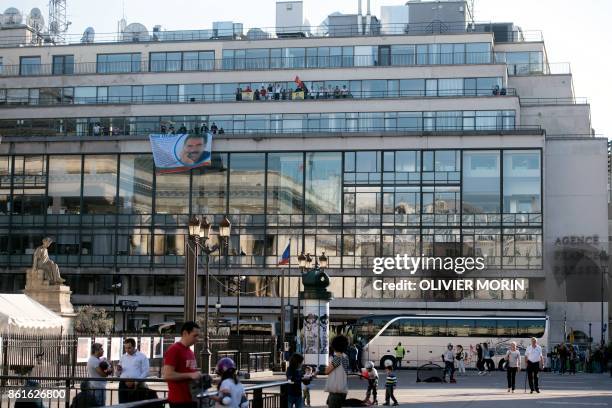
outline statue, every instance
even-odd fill
[[[62,278],[61,278],[58,265],[49,258],[48,251],[49,246],[52,244],[53,240],[47,237],[42,240],[42,245],[37,248],[34,253],[32,271],[43,270],[43,280],[49,281],[49,285],[61,285],[66,281]]]

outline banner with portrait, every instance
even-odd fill
[[[159,173],[170,173],[187,171],[193,168],[211,165],[212,133],[204,133],[202,134],[150,134],[149,137],[153,156],[156,168]]]

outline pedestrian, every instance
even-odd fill
[[[525,358],[527,374],[528,379],[531,392],[532,393],[535,391],[540,394],[539,385],[539,371],[544,368],[544,359],[541,346],[537,344],[537,339],[534,337],[532,337],[530,346],[527,347],[525,354]]]
[[[467,357],[467,353],[463,349],[462,345],[457,345],[457,351],[455,357],[456,362],[457,360],[458,375],[464,374],[466,373],[465,366],[465,361]]]
[[[343,335],[339,335],[334,337],[331,343],[331,348],[334,354],[324,373],[328,376],[325,387],[325,391],[328,392],[327,405],[330,408],[341,408],[348,392],[347,376],[349,369],[349,363],[348,358],[345,353],[348,347],[348,339]]]
[[[494,351],[490,349],[488,344],[487,343],[483,343],[483,357],[486,369],[486,373],[490,375],[491,375],[491,372],[495,369],[495,365],[492,358],[493,358],[494,352]]]
[[[559,355],[560,365],[559,369],[560,375],[561,375],[565,374],[567,366],[568,353],[568,349],[564,343],[563,342],[560,346],[559,351]]]
[[[368,386],[367,384],[366,396],[363,402],[368,405],[378,405],[377,396],[377,390],[379,377],[377,371],[374,367],[374,363],[372,361],[368,361],[364,371],[360,377],[367,380]],[[370,403],[370,395],[374,399]]]
[[[393,406],[397,406],[398,404],[397,400],[394,395],[394,391],[397,385],[397,377],[393,370],[393,366],[392,362],[387,360],[385,363],[386,378],[385,383],[385,403],[382,405],[390,406],[390,400],[394,401],[393,402]]]
[[[199,381],[202,375],[197,369],[196,357],[190,347],[196,343],[200,335],[200,328],[198,324],[192,321],[187,321],[182,326],[180,331],[181,335],[181,339],[168,348],[163,359],[162,376],[168,384],[168,401],[171,408],[196,408],[197,404],[193,399],[190,386],[192,381]]]
[[[484,373],[484,351],[481,344],[479,343],[477,344],[476,345],[476,349],[477,359],[476,366],[478,370],[478,375],[483,375]]]
[[[395,355],[397,363],[397,367],[401,369],[401,364],[404,357],[406,353],[406,351],[404,347],[401,343],[402,342],[398,342],[398,343],[394,350],[395,350]]]
[[[304,375],[302,383],[303,397],[304,402],[305,406],[310,407],[311,405],[311,400],[310,391],[312,379],[316,376],[313,372],[313,368],[309,366],[304,366]]]
[[[96,379],[108,377],[112,372],[112,369],[103,357],[104,351],[102,344],[98,343],[93,343],[91,347],[91,354],[87,363],[87,367],[88,377]],[[99,406],[105,406],[106,394],[106,381],[90,381],[89,384]]]
[[[521,365],[520,352],[518,351],[516,342],[512,342],[510,346],[510,350],[507,351],[505,358],[507,362],[507,378],[508,392],[514,393],[515,389],[516,381],[516,375],[520,370]]]
[[[455,356],[453,350],[453,346],[450,342],[447,346],[447,350],[442,354],[442,359],[445,366],[443,378],[444,382],[446,382],[446,374],[449,373],[449,383],[456,383],[454,376],[455,369],[454,362],[454,358]]]
[[[286,372],[286,379],[291,382],[288,386],[287,390],[288,404],[288,408],[302,408],[303,404],[302,389],[303,376],[302,365],[304,359],[302,355],[297,353],[293,353],[288,360],[289,362]]]
[[[86,408],[95,407],[99,406],[95,396],[95,392],[90,389],[90,385],[89,381],[82,381],[80,384],[80,391],[76,395],[70,404],[70,408]]]
[[[576,368],[577,358],[578,360],[577,352],[574,345],[570,344],[568,347],[569,372],[570,375],[575,375],[576,373]]]
[[[350,367],[352,372],[357,372],[359,371],[357,365],[357,356],[358,352],[356,347],[354,343],[352,343],[349,347],[348,351],[348,355]]]
[[[124,347],[125,353],[121,356],[117,371],[121,378],[136,378],[143,379],[149,376],[149,361],[145,354],[136,349],[136,341],[132,338],[127,338],[124,342]],[[131,402],[136,401],[130,397],[130,394],[134,392],[140,383],[135,381],[120,381],[118,393],[119,395],[119,403]]]
[[[211,133],[216,134],[218,129],[218,128],[215,122],[212,122],[212,124],[210,128]]]
[[[226,357],[220,359],[217,364],[216,372],[220,377],[220,381],[218,385],[218,395],[210,398],[215,401],[215,408],[247,408],[249,404],[246,395],[244,386],[240,382],[237,375],[235,362],[230,358]]]

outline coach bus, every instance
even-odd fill
[[[487,343],[489,350],[494,352],[493,359],[497,368],[502,366],[504,357],[512,341],[516,342],[522,355],[533,337],[537,338],[546,356],[548,332],[548,316],[533,317],[515,316],[509,317],[483,316],[401,315],[393,316],[371,316],[358,319],[353,326],[354,341],[362,346],[362,364],[371,361],[383,367],[387,359],[396,365],[395,347],[401,342],[407,352],[401,366],[416,367],[428,363],[441,363],[441,356],[449,344],[462,346],[473,366],[476,361],[476,344]]]

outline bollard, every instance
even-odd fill
[[[284,384],[280,386],[280,407],[287,407],[288,405],[288,384]]]
[[[252,408],[263,408],[263,392],[261,388],[260,388],[253,390]]]

